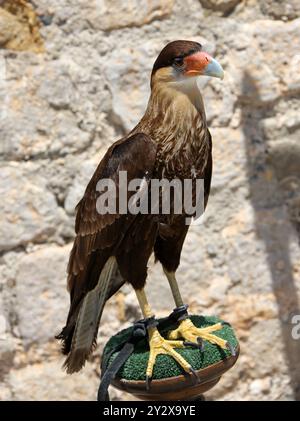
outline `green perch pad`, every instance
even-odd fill
[[[218,346],[205,341],[205,346],[203,352],[196,348],[188,347],[187,348],[175,350],[186,359],[195,370],[199,370],[205,368],[221,361],[226,358],[231,356],[230,351],[222,349]],[[121,368],[116,377],[128,380],[145,380],[146,376],[146,371],[149,355],[149,347],[147,339],[141,339],[135,347],[134,351]],[[167,355],[158,355],[154,368],[152,379],[160,379],[177,376],[183,374],[183,370],[171,356]],[[133,327],[130,327],[119,332],[108,341],[104,349],[103,356],[104,365],[109,357],[108,366],[109,366],[119,353],[115,352],[109,358],[110,353],[119,343],[130,337]],[[212,333],[228,341],[234,349],[238,349],[238,342],[232,328],[229,324],[224,324],[221,329]],[[206,327],[223,321],[215,316],[199,316],[195,315],[190,317],[193,323],[197,328]],[[160,332],[166,339],[167,332],[176,328],[177,324],[171,325],[168,329]]]

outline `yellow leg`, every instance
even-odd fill
[[[146,373],[146,380],[149,385],[149,379],[152,379],[153,370],[157,356],[161,354],[168,355],[172,356],[183,369],[184,371],[194,373],[193,369],[187,361],[179,354],[173,349],[178,348],[184,348],[183,341],[173,340],[167,340],[162,337],[156,327],[151,327],[148,329],[149,337],[149,341],[150,353]],[[148,303],[144,289],[140,289],[135,291],[143,314],[145,318],[152,317],[153,313]]]
[[[170,272],[163,268],[164,270],[164,272],[168,280],[176,306],[178,307],[183,305],[183,301],[181,296],[177,281],[176,282],[175,272]]]
[[[228,349],[229,345],[227,341],[211,333],[212,332],[222,329],[222,324],[220,323],[204,328],[198,328],[194,325],[190,319],[186,319],[181,321],[179,327],[173,331],[169,332],[168,338],[173,340],[180,339],[184,339],[185,342],[189,342],[191,344],[200,345],[201,340],[205,340],[219,346],[223,349]],[[174,272],[169,272],[164,268],[165,273],[169,282],[174,300],[178,307],[184,304],[180,293]]]

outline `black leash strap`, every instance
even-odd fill
[[[175,308],[170,315],[166,317],[159,320],[158,327],[161,332],[165,331],[171,328],[173,328],[172,325],[174,325],[179,322],[189,317],[187,309],[188,309],[188,305],[185,304]]]
[[[133,342],[128,341],[123,347],[115,359],[106,370],[102,378],[98,391],[97,400],[100,401],[109,401],[108,388],[111,382],[114,378],[119,370],[134,350],[134,346],[135,346]]]
[[[188,309],[188,305],[186,304],[184,304],[174,309],[172,313],[168,316],[168,320],[173,320],[171,321],[176,322],[184,320],[188,318],[189,317],[187,309]]]
[[[97,401],[109,401],[108,387],[120,369],[132,353],[133,353],[135,346],[139,341],[147,336],[147,328],[157,326],[158,324],[154,317],[150,317],[152,318],[144,319],[139,321],[134,324],[132,333],[130,338],[119,344],[116,348],[112,349],[106,359],[106,363],[101,365],[102,377],[101,382],[98,390]],[[119,350],[118,354],[112,363],[108,366],[109,361],[112,354],[118,351]]]

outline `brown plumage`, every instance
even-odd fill
[[[99,193],[95,190],[99,179],[110,178],[118,185],[118,171],[128,171],[128,181],[135,178],[144,178],[148,183],[151,178],[183,179],[195,177],[204,178],[205,192],[205,206],[209,195],[212,167],[212,144],[206,121],[202,98],[196,83],[195,71],[198,77],[208,63],[200,63],[205,57],[200,44],[190,41],[176,41],[167,45],[160,54],[154,64],[151,76],[151,96],[144,116],[135,128],[127,136],[113,144],[105,154],[87,187],[83,197],[77,206],[75,230],[76,234],[68,265],[68,288],[71,300],[67,322],[58,338],[63,340],[63,352],[68,355],[65,365],[69,373],[80,370],[94,346],[104,304],[125,282],[129,282],[135,290],[143,288],[147,275],[147,263],[152,251],[167,271],[175,272],[179,264],[181,251],[188,228],[185,222],[185,215],[145,215],[97,214],[96,203]],[[118,281],[110,275],[118,267],[122,279]],[[194,65],[197,56],[198,67]]]

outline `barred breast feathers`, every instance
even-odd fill
[[[171,175],[175,173],[182,175],[189,164],[195,166],[198,176],[206,164],[210,152],[209,137],[204,107],[202,97],[195,79],[187,82],[163,84],[158,84],[153,87],[146,112],[144,116],[133,132],[143,132],[149,135],[154,141],[158,143],[157,162],[157,166],[164,166],[164,173]]]

